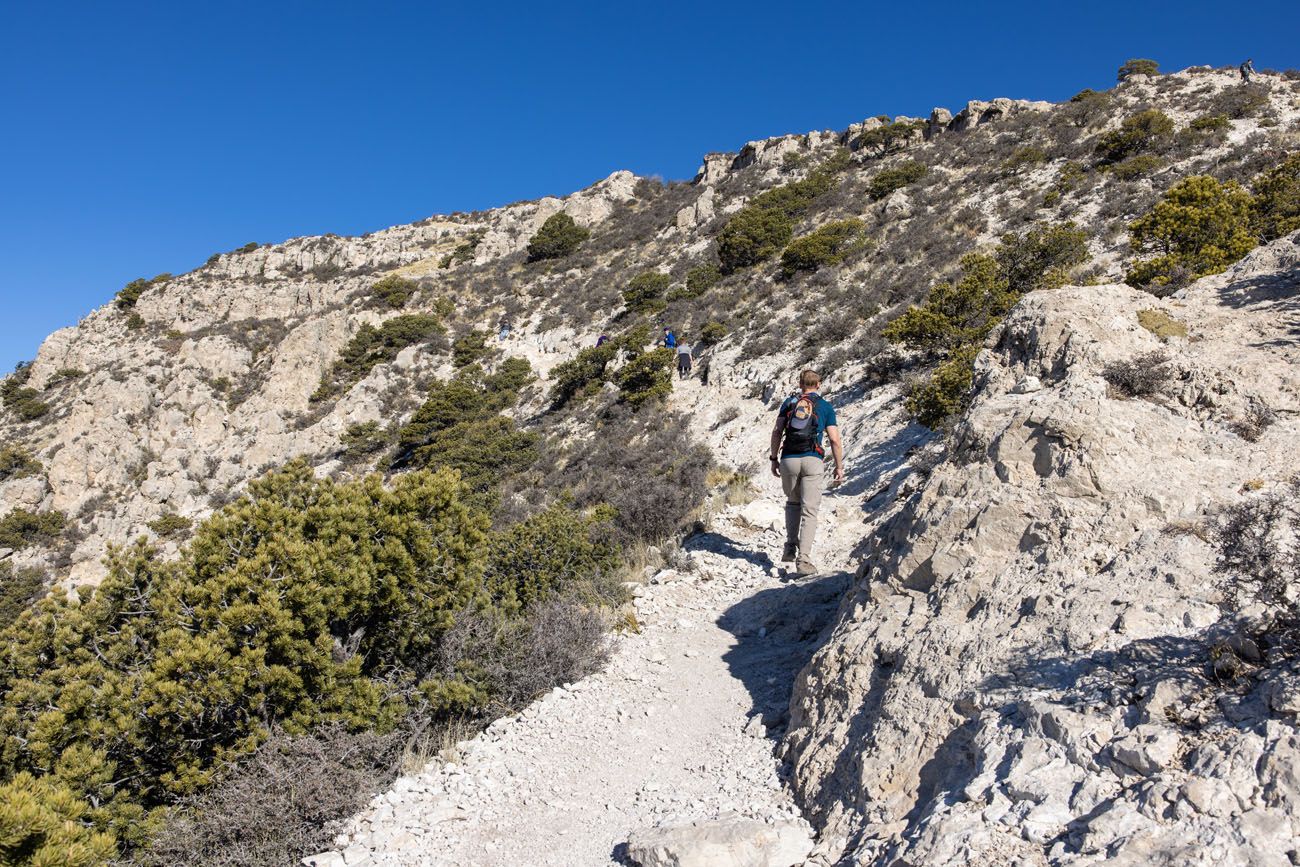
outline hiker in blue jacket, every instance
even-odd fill
[[[795,561],[798,575],[811,575],[818,571],[810,557],[816,535],[816,525],[824,480],[825,453],[822,436],[829,441],[835,466],[832,484],[839,485],[845,479],[843,449],[834,407],[819,394],[820,378],[814,370],[805,370],[800,373],[799,392],[789,397],[781,404],[771,436],[770,460],[773,475],[781,478],[786,500],[786,540],[781,559],[785,562]]]

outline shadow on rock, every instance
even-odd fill
[[[718,625],[736,637],[738,643],[722,657],[733,675],[743,683],[751,697],[751,715],[760,713],[769,738],[779,739],[788,721],[790,699],[795,678],[825,640],[842,598],[852,584],[851,573],[839,572],[807,578],[761,591],[731,606],[718,620]]]
[[[703,532],[691,536],[683,543],[683,548],[686,552],[707,551],[726,557],[747,562],[760,567],[766,572],[775,565],[767,553],[752,550],[738,545],[731,539],[721,534],[713,532]]]

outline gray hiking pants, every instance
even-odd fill
[[[780,473],[786,500],[786,544],[798,547],[798,564],[810,564],[812,549],[815,541],[817,520],[824,479],[824,463],[822,458],[814,456],[781,459],[780,464]]]

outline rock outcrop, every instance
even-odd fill
[[[800,676],[786,748],[805,807],[823,827],[821,855],[827,861],[940,865],[1028,863],[1284,865],[1300,843],[1300,752],[1294,703],[1296,673],[1269,669],[1240,681],[1210,676],[1211,648],[1249,630],[1250,613],[1226,609],[1210,537],[1214,509],[1300,473],[1300,340],[1300,237],[1300,232],[1256,251],[1225,274],[1205,279],[1164,301],[1122,285],[1068,288],[1025,296],[977,362],[977,398],[955,435],[950,457],[872,529],[855,589],[846,600],[832,637]],[[1151,399],[1124,399],[1106,382],[1105,367],[1155,351],[1166,353],[1164,389]],[[1278,420],[1252,441],[1233,430],[1255,402],[1272,407]],[[1139,314],[1153,309],[1186,326],[1186,337],[1160,338],[1139,324]]]

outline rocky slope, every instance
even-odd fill
[[[1224,274],[1210,277],[1162,302],[1122,285],[1063,289],[1026,296],[980,361],[978,393],[955,438],[953,459],[938,465],[915,493],[872,524],[855,590],[846,598],[833,634],[799,678],[786,748],[797,790],[822,831],[825,860],[850,853],[855,863],[942,864],[1071,863],[1260,865],[1293,863],[1300,826],[1300,741],[1296,734],[1300,679],[1284,667],[1215,679],[1209,665],[1222,641],[1240,649],[1251,612],[1227,616],[1210,535],[1214,510],[1256,490],[1281,485],[1299,472],[1300,390],[1297,299],[1300,295],[1300,232],[1256,251]],[[1106,365],[1157,350],[1167,353],[1162,392],[1149,399],[1123,399],[1102,375]],[[1186,336],[1161,339],[1139,324],[1139,314],[1154,308],[1186,326]],[[1233,428],[1261,403],[1278,417],[1254,439]],[[1259,659],[1247,643],[1241,657]]]
[[[879,352],[878,330],[905,302],[921,298],[936,275],[952,269],[961,254],[1034,221],[1072,219],[1093,233],[1087,275],[1116,274],[1126,246],[1125,225],[1178,178],[1197,171],[1247,177],[1295,136],[1299,84],[1279,76],[1264,76],[1265,98],[1208,140],[1184,141],[1151,176],[1122,179],[1102,171],[1073,175],[1100,135],[1140,108],[1159,106],[1181,126],[1238,98],[1233,74],[1201,68],[1159,77],[1137,76],[1112,92],[1057,106],[1002,99],[972,103],[956,114],[937,108],[926,121],[894,118],[899,134],[885,153],[862,137],[885,122],[875,117],[839,133],[818,132],[749,143],[736,154],[709,154],[693,183],[664,185],[621,172],[570,196],[427,220],[356,238],[302,238],[216,256],[195,272],[153,283],[129,312],[109,304],[47,339],[30,368],[29,384],[53,410],[33,422],[3,411],[3,443],[20,446],[43,463],[43,473],[0,482],[4,509],[59,510],[69,518],[69,530],[53,547],[18,552],[15,559],[45,566],[70,585],[98,581],[105,545],[152,532],[146,525],[166,512],[198,519],[268,467],[302,455],[329,472],[339,471],[340,436],[362,421],[397,424],[419,404],[423,383],[451,372],[444,342],[408,347],[336,398],[313,404],[309,398],[357,329],[400,313],[427,313],[453,302],[445,323],[452,336],[509,318],[515,331],[499,353],[527,356],[539,374],[627,320],[619,294],[634,274],[657,269],[679,282],[690,267],[710,260],[715,236],[728,217],[760,191],[802,178],[847,144],[853,157],[799,224],[798,234],[832,219],[861,218],[872,243],[840,264],[787,282],[773,264],[732,275],[702,296],[670,302],[661,321],[695,332],[712,320],[733,331],[718,349],[714,373],[761,385],[791,362],[817,361],[851,383]],[[526,263],[523,248],[547,217],[562,210],[593,231],[592,241],[558,268]],[[932,166],[925,178],[876,202],[867,191],[880,172],[912,158]],[[385,273],[417,280],[424,289],[399,312],[376,306],[369,289]],[[1011,158],[1029,144],[1043,152],[1024,166]],[[811,313],[796,301],[808,291],[824,301]],[[523,415],[545,406],[536,399]]]
[[[597,337],[633,323],[620,295],[634,275],[658,269],[680,289],[690,268],[714,261],[718,230],[755,195],[835,165],[834,183],[799,218],[796,235],[845,217],[862,220],[870,243],[813,274],[785,277],[774,261],[734,273],[695,297],[671,296],[653,320],[696,335],[710,322],[728,334],[709,354],[710,384],[679,383],[669,400],[725,466],[760,469],[771,403],[802,363],[825,369],[850,442],[850,479],[825,548],[862,564],[827,637],[806,624],[794,644],[821,644],[796,683],[780,750],[797,804],[820,835],[811,863],[1052,863],[1112,859],[1125,863],[1282,863],[1295,848],[1297,688],[1285,671],[1216,683],[1205,674],[1210,649],[1243,629],[1224,618],[1205,521],[1212,509],[1294,474],[1297,237],[1262,248],[1232,269],[1162,300],[1117,283],[1129,252],[1126,226],[1180,178],[1203,172],[1244,181],[1299,144],[1300,81],[1261,75],[1261,101],[1245,104],[1233,73],[1200,68],[1128,83],[1060,105],[998,99],[895,123],[889,148],[870,144],[886,121],[749,143],[736,154],[709,154],[693,183],[663,184],[621,172],[571,196],[441,217],[356,238],[306,238],[219,255],[192,273],[154,282],[129,311],[110,304],[46,341],[26,375],[50,413],[32,420],[1,410],[0,444],[30,452],[41,472],[0,480],[0,517],[15,509],[66,513],[64,535],[0,557],[45,568],[68,585],[97,582],[106,545],[159,534],[148,525],[164,514],[200,519],[267,468],[303,455],[323,474],[348,475],[391,465],[348,455],[342,440],[351,426],[372,421],[393,432],[419,405],[430,382],[453,375],[449,339],[510,320],[510,335],[490,344],[486,364],[523,356],[542,377]],[[917,361],[883,345],[879,329],[972,250],[1037,223],[1072,220],[1088,233],[1091,260],[1071,275],[1078,286],[1026,296],[979,359],[976,398],[938,464],[931,434],[902,420],[899,381]],[[769,784],[765,742],[736,741],[750,713],[727,665],[685,665],[680,678],[709,672],[724,725],[695,728],[717,775],[678,779],[684,793],[728,779],[728,761],[755,773],[735,790],[783,813],[787,797]],[[448,335],[410,345],[334,396],[311,398],[359,328],[415,312],[438,315]],[[1161,108],[1180,129],[1159,163],[1132,177],[1090,167],[1097,140],[1135,111]],[[1102,376],[1105,365],[1157,349],[1168,353],[1166,386],[1153,399],[1120,399]],[[769,589],[770,576],[714,563],[701,573],[700,617]],[[549,215],[564,211],[593,233],[582,249],[556,264],[526,262],[525,245]],[[646,796],[617,834],[654,821],[709,818],[727,803]],[[570,418],[550,418],[543,386],[533,388],[515,414],[523,427],[558,426],[572,438],[592,435]],[[415,794],[488,796],[492,790],[434,767]],[[588,707],[592,742],[608,709],[590,686],[538,709],[535,719],[569,705]],[[881,197],[870,192],[882,173],[912,159],[930,167],[922,179]],[[373,284],[388,274],[416,281],[420,290],[398,310],[375,302]],[[1279,419],[1252,442],[1233,429],[1259,405]],[[479,825],[473,838],[435,838],[483,858],[494,838]],[[1163,340],[1138,322],[1153,310],[1187,328]],[[654,632],[626,646],[643,663],[671,636]],[[742,540],[746,557],[771,557],[772,535]],[[482,817],[483,823],[545,820],[545,809]],[[581,851],[604,852],[617,823],[605,822]],[[1231,114],[1211,135],[1192,134],[1191,120]],[[775,685],[792,677],[785,660],[769,660]],[[716,625],[712,638],[701,651],[728,652]],[[391,841],[371,823],[368,851]],[[500,845],[501,857],[525,858],[528,850]],[[672,730],[646,730],[671,744]]]

